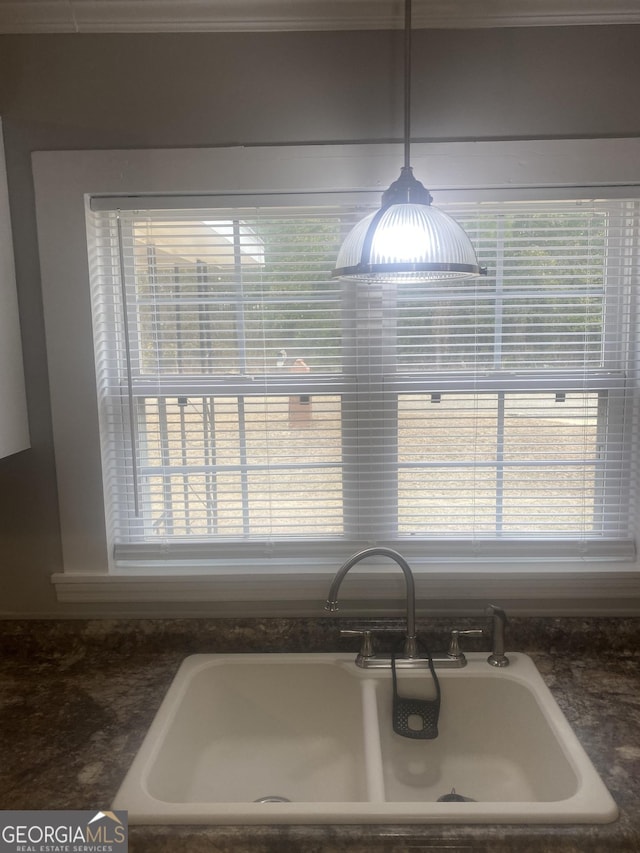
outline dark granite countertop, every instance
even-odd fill
[[[0,621],[0,809],[100,809],[108,808],[183,657],[196,652],[347,651],[354,643],[339,639],[337,619],[273,620],[172,620]],[[383,853],[451,851],[597,853],[640,851],[640,619],[512,619],[508,647],[530,654],[621,810],[618,821],[604,825],[496,825],[174,826],[131,826],[129,849],[135,853],[186,853],[243,851],[276,853]],[[432,647],[441,647],[452,620],[440,618],[429,621],[428,639]],[[465,627],[464,620],[455,619],[456,627]]]

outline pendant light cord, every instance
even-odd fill
[[[410,168],[411,104],[411,43],[412,27],[411,14],[412,0],[405,0],[404,46],[404,164],[405,168]]]

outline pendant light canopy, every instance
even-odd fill
[[[381,208],[360,221],[347,236],[339,252],[333,277],[358,281],[421,282],[467,278],[487,273],[479,266],[474,248],[467,234],[455,220],[439,209],[432,207],[432,195],[413,175],[410,158],[411,4],[411,0],[405,0],[405,91],[404,164],[399,177],[383,194]]]

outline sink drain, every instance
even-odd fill
[[[292,802],[288,798],[276,795],[271,795],[263,797],[254,800],[255,803],[287,803]]]
[[[440,796],[437,800],[437,802],[476,802],[476,800],[472,798],[461,795],[457,793],[455,788],[452,788],[450,793]]]

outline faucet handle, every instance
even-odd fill
[[[459,638],[462,636],[477,637],[482,637],[485,633],[483,629],[470,629],[464,630],[452,629],[450,636],[450,641],[447,656],[456,660],[464,661],[464,653],[461,651]]]
[[[375,657],[373,642],[372,630],[366,629],[362,630],[350,629],[340,629],[340,637],[360,636],[362,639],[362,643],[358,655],[358,659],[361,660]]]

